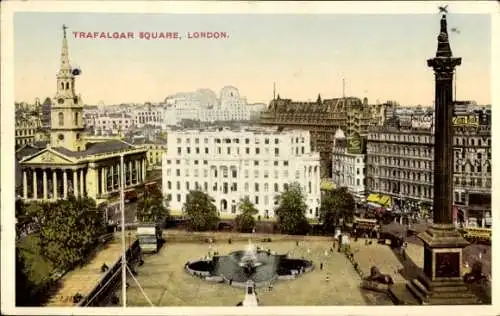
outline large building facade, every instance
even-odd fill
[[[22,173],[22,199],[33,201],[53,201],[67,198],[69,194],[76,196],[88,196],[96,200],[98,204],[118,198],[122,171],[120,165],[122,157],[124,162],[123,174],[125,179],[125,190],[131,190],[141,187],[145,179],[146,167],[146,149],[138,148],[120,140],[114,140],[99,142],[89,142],[84,132],[83,104],[80,96],[76,94],[76,75],[69,64],[68,45],[65,26],[64,32],[60,69],[56,77],[57,89],[51,108],[51,116],[50,141],[38,146],[26,146],[20,149],[16,153]]]
[[[320,95],[315,102],[296,102],[289,99],[283,99],[279,96],[272,100],[267,110],[262,113],[260,121],[262,125],[269,126],[276,126],[307,130],[311,133],[311,145],[313,149],[320,152],[321,160],[321,178],[330,178],[332,174],[332,146],[336,129],[342,129],[348,138],[355,134],[363,136],[367,134],[370,124],[382,121],[381,116],[385,112],[384,108],[392,106],[388,104],[384,105],[370,106],[367,99],[362,100],[358,98],[352,97],[328,99],[322,100]]]
[[[255,129],[232,130],[226,129],[173,131],[168,134],[168,151],[163,157],[163,192],[170,200],[170,205],[174,211],[181,211],[190,191],[196,189],[202,190],[215,199],[215,204],[222,216],[235,216],[241,199],[247,196],[258,210],[261,216],[272,217],[277,204],[275,197],[282,193],[290,183],[296,182],[301,184],[306,195],[307,217],[313,218],[318,216],[320,204],[320,169],[319,154],[311,150],[309,132],[300,130],[280,131],[259,128]]]
[[[226,86],[221,89],[219,97],[211,90],[207,89],[200,89],[194,92],[180,93],[170,96],[165,99],[165,109],[163,113],[165,125],[177,125],[183,120],[193,120],[203,122],[232,121],[247,121],[256,116],[266,107],[259,104],[248,104],[246,98],[241,97],[238,89],[233,86]]]
[[[336,187],[346,187],[358,203],[363,203],[366,195],[365,188],[366,182],[365,178],[366,170],[365,166],[366,160],[366,144],[361,137],[355,137],[348,140],[343,131],[338,129],[335,136],[332,153],[332,167],[333,171],[332,176],[332,180]]]
[[[414,116],[409,122],[394,119],[383,126],[371,128],[368,135],[367,152],[367,185],[370,192],[383,194],[392,197],[396,207],[405,208],[425,208],[430,209],[433,201],[433,180],[434,138],[433,115]],[[491,225],[491,118],[490,114],[485,113],[455,117],[454,155],[454,165],[449,167],[454,169],[453,183],[454,189],[454,203],[457,214],[456,221],[469,225],[487,226]]]

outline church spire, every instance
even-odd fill
[[[452,53],[447,30],[447,24],[446,15],[443,15],[440,22],[440,33],[438,36],[438,45],[436,55],[436,57],[452,57]]]
[[[59,76],[67,76],[67,77],[71,76],[71,67],[69,61],[69,57],[68,46],[66,30],[68,26],[64,25],[62,26],[63,32],[63,38],[61,54],[61,63],[60,67]]]

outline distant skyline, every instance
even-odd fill
[[[440,16],[436,14],[347,15],[329,14],[294,15],[290,14],[140,14],[80,13],[33,13],[23,12],[14,14],[14,88],[16,101],[33,102],[37,96],[42,100],[55,94],[55,75],[59,68],[63,24],[68,25],[70,64],[82,68],[82,75],[77,79],[76,88],[86,104],[134,102],[157,102],[174,93],[194,91],[200,88],[209,88],[217,93],[226,85],[234,85],[250,103],[259,102],[269,103],[273,96],[273,82],[280,97],[303,101],[316,100],[319,93],[324,98],[341,97],[344,77],[346,96],[367,97],[370,102],[395,100],[404,105],[432,105],[434,97],[434,75],[425,61],[435,55]],[[462,65],[457,68],[457,100],[475,100],[479,104],[491,104],[491,16],[484,14],[449,14],[447,18],[453,55],[463,58]],[[134,32],[136,38],[139,31],[160,32],[179,32],[183,40],[112,40],[75,38],[72,32]],[[186,32],[219,31],[228,33],[229,38],[216,40],[186,39]],[[450,32],[451,28],[458,28],[460,33]]]

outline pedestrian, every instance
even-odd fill
[[[104,262],[103,265],[101,267],[101,273],[102,273],[106,272],[109,268]]]
[[[403,260],[406,260],[405,248],[405,244],[404,243],[401,247],[401,253]]]
[[[296,245],[298,248],[299,244],[299,241],[296,241]]]
[[[323,268],[323,263],[321,261],[320,266],[320,270],[324,269]]]
[[[232,277],[229,281],[229,285],[232,286],[233,281]]]
[[[325,279],[327,283],[328,281],[329,283],[330,277],[328,274]]]

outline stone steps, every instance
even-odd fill
[[[436,282],[433,284],[432,293],[419,279],[415,279],[405,285],[407,288],[421,304],[426,305],[474,305],[480,303],[479,299],[472,293],[471,293],[466,285],[460,282],[455,281],[445,282]]]

